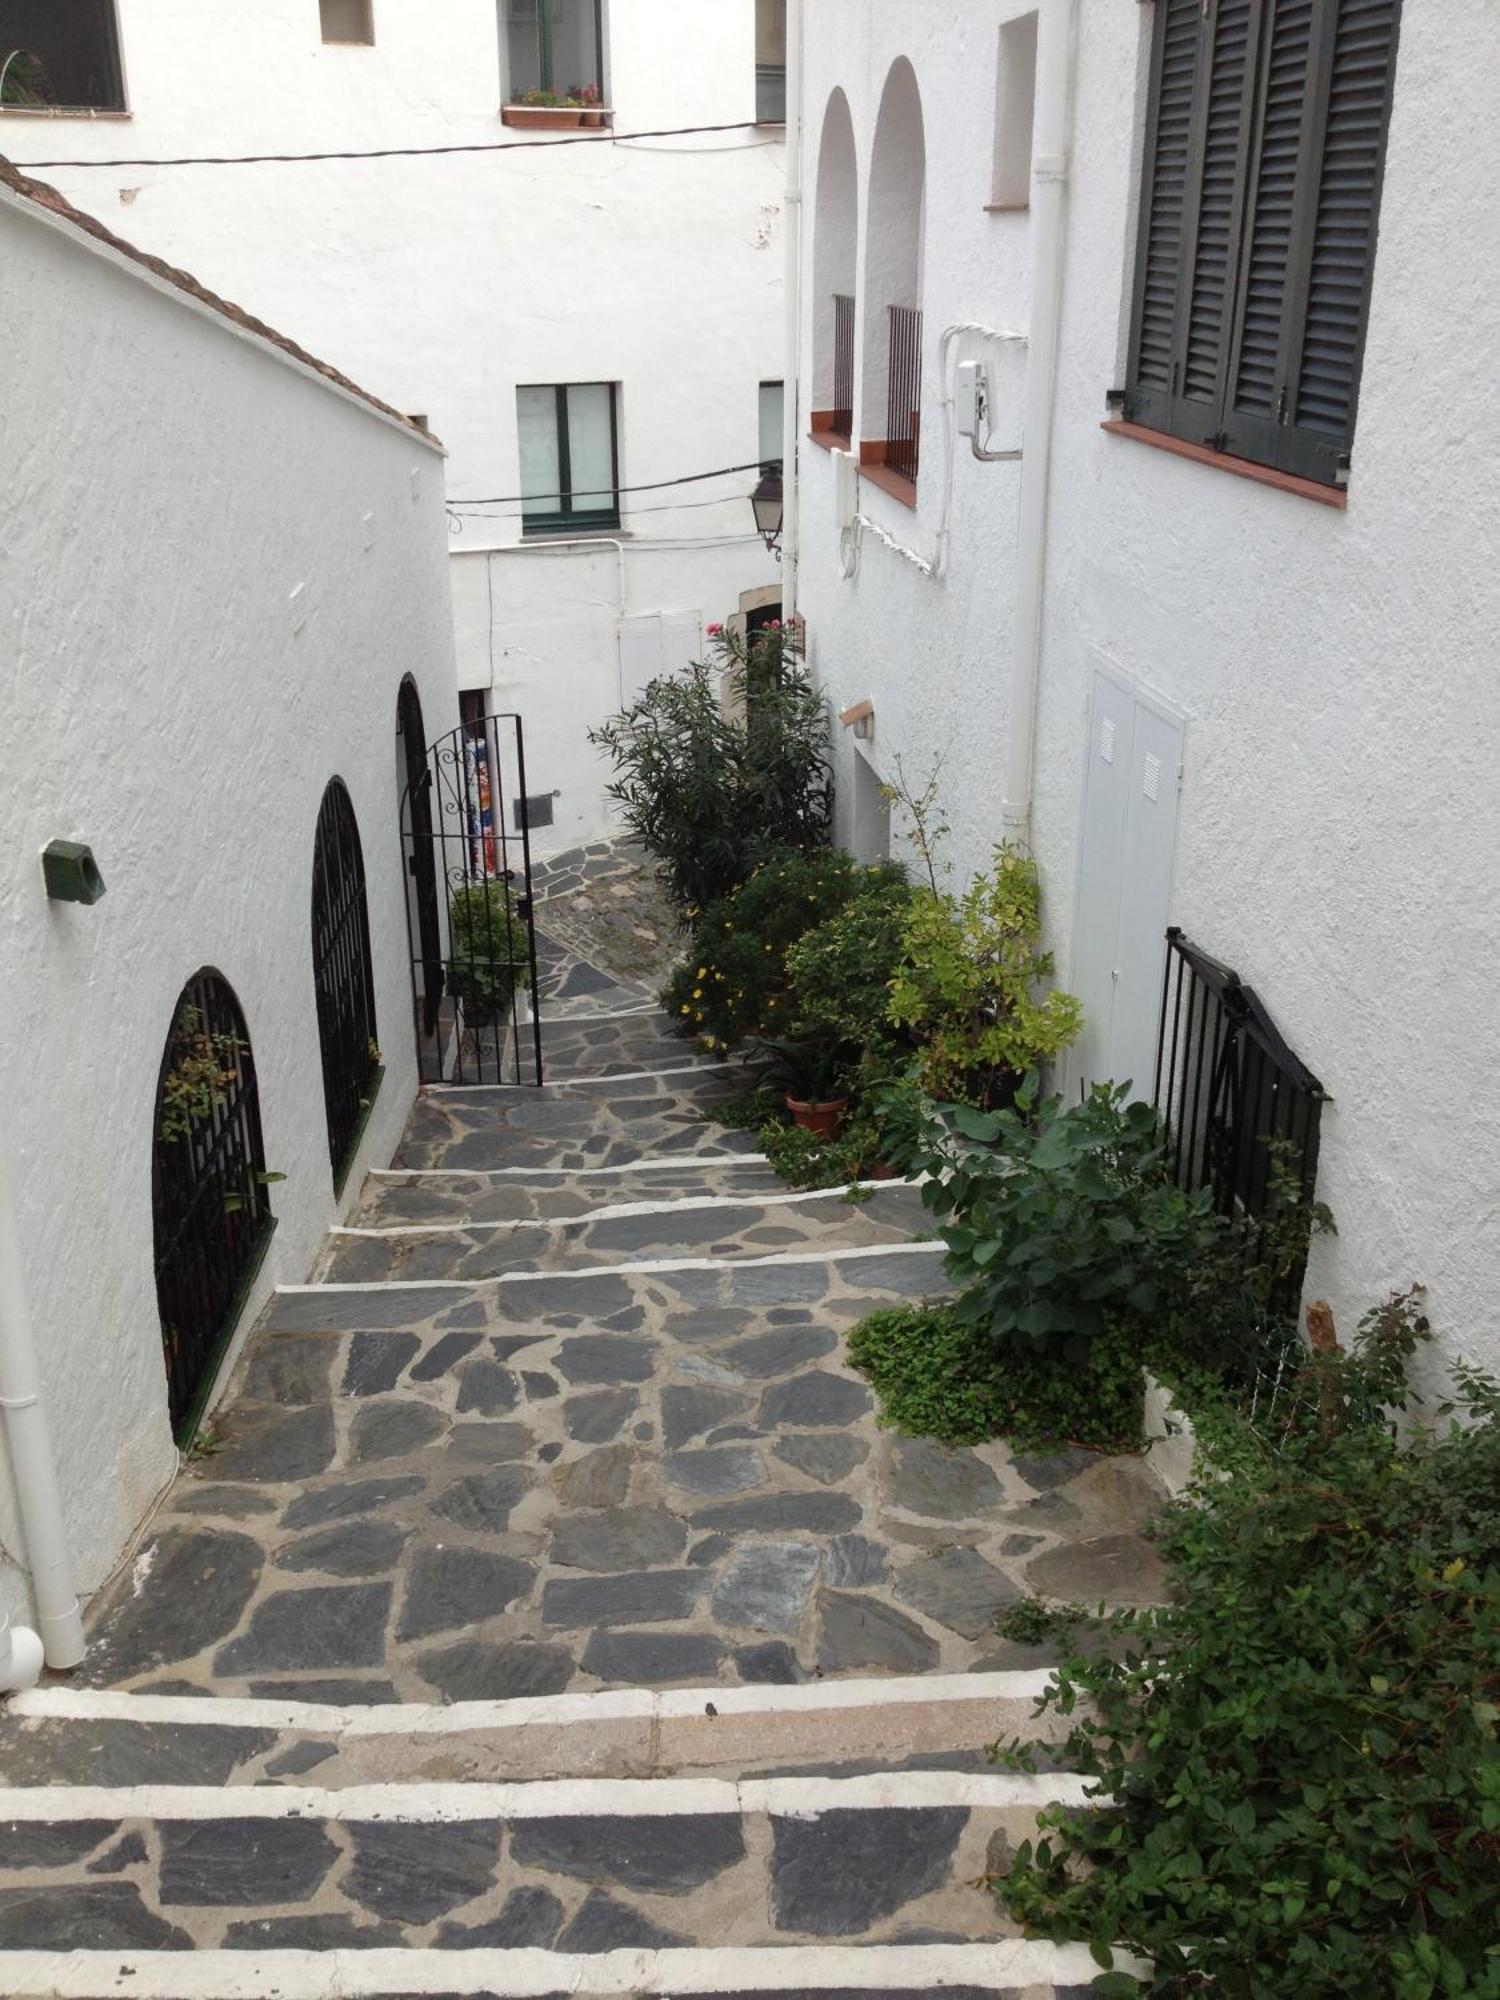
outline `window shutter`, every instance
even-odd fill
[[[1190,150],[1199,71],[1202,19],[1201,0],[1161,0],[1156,23],[1144,153],[1130,366],[1128,371],[1126,415],[1157,428],[1166,428],[1172,400]]]
[[[1288,470],[1342,484],[1352,441],[1373,271],[1379,205],[1399,27],[1400,0],[1340,0],[1333,41],[1320,160],[1309,206],[1307,269],[1299,318],[1293,325],[1287,384],[1286,431],[1280,462]]]

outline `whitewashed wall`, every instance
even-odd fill
[[[4,689],[0,863],[0,1137],[14,1182],[35,1331],[80,1589],[97,1589],[174,1468],[153,1274],[151,1155],[157,1073],[180,988],[204,964],[218,968],[239,995],[256,1059],[268,1166],[288,1176],[272,1193],[279,1225],[243,1326],[274,1282],[304,1280],[336,1208],[328,1157],[311,957],[310,900],[315,819],[329,777],[345,779],[358,820],[367,874],[379,1032],[387,1071],[344,1197],[353,1200],[365,1166],[388,1160],[416,1091],[393,749],[398,684],[412,674],[433,733],[456,721],[439,453],[428,442],[28,203],[0,189],[0,350],[8,357],[0,389],[6,472],[0,492],[0,684]],[[91,843],[107,887],[93,908],[47,900],[39,852],[54,837]],[[0,1607],[24,1601],[12,1492],[0,1470]]]
[[[278,166],[47,170],[70,198],[256,311],[399,409],[424,414],[449,451],[448,496],[464,501],[519,492],[515,384],[606,379],[621,383],[621,479],[637,486],[758,456],[758,383],[784,375],[783,148],[774,129],[616,146],[605,139],[566,146],[500,124],[499,0],[376,0],[374,47],[321,45],[315,1],[121,0],[130,118],[95,121],[0,113],[0,150],[26,160],[520,142],[507,153]],[[605,806],[586,727],[613,709],[617,649],[611,556],[579,566],[545,554],[479,562],[464,556],[453,573],[461,684],[494,687],[493,708],[523,707],[532,738],[531,789],[558,793],[552,847],[598,832]],[[754,0],[608,0],[608,89],[619,132],[754,120]],[[706,622],[731,612],[739,592],[774,581],[777,567],[751,532],[751,475],[626,500],[626,589],[632,611],[700,609]],[[519,507],[452,521],[455,552],[518,542]]]
[[[1500,1125],[1493,1106],[1500,1047],[1500,903],[1492,880],[1500,839],[1500,694],[1492,662],[1500,594],[1492,540],[1500,493],[1500,426],[1486,347],[1498,304],[1494,261],[1475,252],[1495,236],[1500,124],[1491,12],[1483,0],[1404,8],[1370,325],[1347,513],[1101,433],[1106,391],[1122,380],[1145,48],[1153,9],[1082,0],[1063,327],[1056,409],[1033,835],[1063,980],[1072,954],[1090,681],[1101,663],[1177,709],[1186,723],[1171,919],[1254,984],[1292,1045],[1329,1089],[1320,1183],[1341,1233],[1318,1253],[1309,1283],[1332,1299],[1343,1331],[1383,1289],[1423,1279],[1442,1343],[1500,1367]],[[876,699],[875,760],[888,776],[898,751],[919,770],[944,750],[957,861],[972,868],[1000,832],[1011,652],[1017,490],[1025,469],[957,461],[951,569],[937,584],[868,538],[857,581],[839,579],[829,464],[807,449],[802,592],[815,657],[837,704]],[[929,360],[921,504],[916,516],[866,485],[860,504],[922,554],[935,549],[940,459],[932,355],[942,327],[961,318],[1027,326],[1030,217],[989,212],[999,27],[1020,5],[935,5],[914,13],[892,0],[831,0],[810,10],[807,91],[811,159],[829,90],[848,92],[857,136],[863,212],[876,107],[891,61],[910,58],[927,106],[926,318]],[[1043,0],[1042,62],[1056,58],[1057,6]],[[1463,133],[1461,170],[1434,170]]]

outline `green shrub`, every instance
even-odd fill
[[[792,1187],[805,1190],[853,1186],[881,1163],[880,1137],[874,1127],[862,1121],[847,1122],[835,1140],[822,1140],[781,1116],[770,1119],[760,1128],[760,1146],[777,1174]]]
[[[961,898],[924,888],[913,897],[903,929],[902,954],[890,994],[890,1020],[909,1030],[922,1049],[920,1081],[931,1097],[990,1104],[1003,1094],[1006,1084],[1048,1061],[1075,1039],[1082,1024],[1082,1006],[1074,996],[1055,990],[1038,999],[1035,988],[1053,973],[1053,957],[1041,948],[1040,888],[1036,864],[1006,844],[996,848],[993,872],[976,877]]]
[[[526,926],[515,910],[509,886],[498,878],[451,889],[449,901],[450,955],[446,971],[449,994],[463,1003],[468,1026],[485,1026],[509,1014],[521,968],[528,958]]]
[[[1070,1368],[1014,1350],[1004,1351],[950,1305],[884,1308],[859,1323],[849,1334],[849,1360],[867,1377],[880,1399],[880,1421],[912,1435],[928,1436],[951,1445],[973,1445],[1002,1434],[1028,1450],[1076,1443],[1113,1451],[1139,1448],[1142,1429],[1143,1381],[1139,1356],[1131,1340],[1112,1333],[1094,1342],[1086,1359]]]
[[[693,915],[746,880],[757,865],[779,850],[827,846],[833,798],[826,705],[797,658],[791,633],[777,628],[758,635],[747,650],[742,641],[710,627],[715,658],[651,683],[639,700],[589,736],[605,752],[615,773],[608,794],[619,803],[626,828],[664,865],[674,895]]]
[[[1500,1975],[1500,1384],[1466,1377],[1464,1423],[1444,1430],[1389,1422],[1405,1361],[1427,1329],[1410,1295],[1369,1315],[1353,1356],[1314,1354],[1268,1435],[1221,1415],[1211,1441],[1222,1474],[1200,1476],[1156,1530],[1171,1580],[1167,1607],[1115,1615],[1125,1658],[1068,1662],[1042,1703],[1076,1717],[1067,1759],[1097,1780],[1104,1806],[1089,1813],[1052,1808],[997,1890],[1011,1916],[1052,1937],[1089,1940],[1103,1965],[1116,1942],[1153,1961],[1143,1982],[1114,1971],[1095,1982],[1099,1993],[1222,1994],[1233,2000],[1437,2000],[1498,2000]]]
[[[888,866],[867,875],[866,883],[841,911],[809,931],[786,953],[787,1001],[796,1030],[825,1035],[857,1055],[894,1050],[906,1042],[890,1020],[891,987],[901,958],[904,930],[914,895],[901,870]]]
[[[787,854],[759,867],[742,885],[701,913],[688,958],[664,988],[662,1004],[683,1033],[697,1037],[709,1050],[731,1049],[753,1036],[779,1037],[792,1026],[788,997],[787,953],[798,940],[863,894],[901,875],[892,865],[868,871],[846,854],[826,850]]]

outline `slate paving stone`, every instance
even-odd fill
[[[663,1441],[668,1451],[676,1451],[705,1432],[744,1412],[749,1406],[750,1398],[732,1388],[705,1384],[690,1386],[670,1384],[661,1393]]]
[[[970,1816],[965,1808],[914,1808],[901,1810],[829,1810],[813,1818],[772,1818],[772,1920],[780,1932],[825,1937],[855,1936],[941,1885],[947,1879],[956,1847]]]
[[[316,1570],[343,1576],[370,1575],[389,1568],[398,1558],[407,1538],[406,1531],[393,1523],[360,1519],[305,1536],[278,1553],[274,1559],[278,1567],[295,1571]]]
[[[893,1584],[896,1595],[937,1622],[969,1639],[977,1639],[993,1629],[995,1617],[1004,1608],[1019,1601],[1026,1594],[1017,1584],[972,1549],[958,1548],[939,1551],[898,1571]]]
[[[700,1634],[617,1631],[599,1631],[592,1634],[580,1662],[584,1671],[601,1679],[631,1685],[652,1685],[670,1682],[716,1678],[725,1650],[719,1639]]]
[[[331,1369],[336,1350],[323,1337],[288,1335],[251,1343],[240,1393],[248,1401],[271,1403],[284,1407],[324,1402],[328,1400]]]
[[[583,1954],[602,1953],[618,1949],[665,1949],[688,1944],[689,1939],[652,1921],[641,1912],[614,1899],[601,1889],[593,1889],[557,1941],[559,1951]]]
[[[823,1299],[828,1285],[828,1274],[816,1265],[748,1265],[731,1269],[727,1274],[730,1302],[738,1304],[752,1305],[775,1304],[797,1301],[813,1303]]]
[[[0,1780],[9,1785],[32,1785],[61,1782],[119,1787],[147,1783],[221,1785],[242,1765],[276,1745],[273,1731],[235,1727],[68,1718],[39,1720],[0,1733]]]
[[[662,1475],[669,1484],[700,1497],[723,1497],[750,1490],[766,1482],[766,1467],[761,1452],[745,1446],[732,1446],[721,1449],[669,1453],[661,1462]]]
[[[1163,1602],[1166,1595],[1166,1570],[1154,1546],[1135,1535],[1113,1535],[1086,1542],[1060,1545],[1033,1559],[1026,1572],[1028,1586],[1036,1593],[1059,1600],[1079,1603],[1144,1606]]]
[[[846,1478],[869,1457],[870,1446],[863,1438],[843,1432],[787,1433],[778,1438],[774,1448],[777,1456],[797,1469],[825,1484],[834,1484]]]
[[[316,1288],[300,1292],[273,1293],[262,1322],[261,1332],[404,1330],[433,1318],[451,1304],[451,1294],[443,1288],[385,1290],[374,1287],[347,1292]]]
[[[715,1586],[711,1602],[715,1618],[723,1625],[771,1633],[792,1634],[797,1630],[816,1581],[820,1559],[817,1547],[807,1542],[769,1541],[744,1547],[725,1569]]]
[[[687,1554],[687,1562],[694,1567],[712,1566],[730,1553],[735,1546],[734,1537],[722,1534],[710,1534],[695,1542]]]
[[[1050,1453],[1014,1453],[1011,1461],[1015,1469],[1026,1483],[1039,1492],[1063,1485],[1100,1462],[1099,1454],[1074,1447]]]
[[[512,1510],[534,1485],[534,1475],[522,1464],[504,1463],[453,1481],[431,1504],[432,1512],[455,1526],[477,1533],[497,1533],[507,1528]]]
[[[102,1854],[86,1864],[86,1872],[92,1875],[114,1875],[144,1863],[148,1857],[148,1848],[143,1834],[136,1829],[123,1836]]]
[[[564,1917],[563,1905],[553,1893],[540,1885],[523,1885],[510,1893],[497,1916],[471,1926],[451,1921],[442,1924],[435,1941],[440,1948],[467,1949],[549,1949],[553,1946]]]
[[[394,1399],[369,1404],[357,1412],[351,1430],[350,1458],[355,1464],[402,1457],[430,1445],[446,1431],[449,1422],[443,1413],[427,1404]]]
[[[278,1701],[300,1701],[338,1706],[392,1705],[400,1699],[393,1683],[385,1679],[325,1678],[274,1680],[251,1680],[248,1691],[254,1698]]]
[[[709,1580],[706,1572],[683,1569],[641,1572],[615,1576],[547,1580],[542,1591],[541,1616],[544,1624],[565,1629],[678,1622],[691,1615]]]
[[[337,1745],[316,1740],[306,1740],[292,1743],[287,1749],[267,1762],[264,1768],[267,1775],[273,1777],[286,1777],[302,1775],[324,1763],[337,1754]]]
[[[77,1864],[115,1830],[117,1822],[110,1820],[89,1821],[32,1822],[26,1821],[0,1822],[0,1871],[34,1869],[53,1869]]]
[[[341,1387],[343,1394],[361,1397],[385,1393],[395,1388],[406,1368],[421,1348],[420,1336],[409,1332],[361,1332],[352,1336]]]
[[[836,1536],[828,1545],[824,1557],[824,1578],[829,1585],[837,1589],[855,1588],[881,1582],[888,1571],[886,1550],[879,1544],[857,1534]]]
[[[403,1475],[353,1481],[319,1488],[296,1497],[288,1506],[282,1518],[282,1525],[290,1529],[313,1527],[385,1508],[424,1490],[425,1482],[420,1476]]]
[[[520,1385],[514,1372],[489,1357],[480,1357],[465,1363],[461,1371],[457,1410],[461,1413],[502,1414],[515,1408],[520,1398]]]
[[[755,1645],[738,1648],[733,1653],[734,1664],[741,1680],[749,1684],[792,1685],[801,1683],[808,1678],[791,1647],[780,1641],[768,1641]]]
[[[561,1506],[568,1509],[586,1509],[616,1506],[626,1499],[634,1456],[629,1446],[616,1444],[605,1447],[557,1468],[551,1475],[551,1486]]]
[[[840,1533],[858,1526],[862,1514],[856,1501],[842,1494],[809,1492],[773,1494],[746,1500],[731,1501],[698,1511],[693,1518],[698,1527],[733,1532],[805,1531],[815,1533]]]
[[[544,1372],[523,1370],[521,1377],[527,1400],[532,1401],[549,1400],[558,1396],[561,1392],[559,1383],[553,1376]]]
[[[829,1329],[810,1326],[794,1326],[781,1328],[735,1342],[723,1351],[726,1363],[741,1374],[758,1379],[768,1379],[786,1375],[834,1351],[838,1343],[836,1335]]]
[[[442,1450],[446,1455],[483,1459],[487,1462],[525,1460],[535,1455],[534,1435],[524,1422],[487,1419],[474,1419],[454,1423],[443,1442]]]
[[[95,1630],[93,1652],[83,1672],[89,1681],[124,1679],[190,1657],[235,1630],[256,1589],[263,1566],[263,1551],[257,1542],[238,1532],[171,1528],[154,1537],[147,1547],[151,1591],[134,1591],[123,1577]]]
[[[219,1447],[213,1458],[216,1476],[228,1482],[287,1483],[307,1480],[326,1470],[332,1463],[335,1446],[332,1411],[326,1406],[314,1406],[286,1411],[242,1405],[226,1418]]]
[[[574,1675],[575,1663],[572,1654],[564,1647],[539,1641],[498,1642],[470,1640],[419,1654],[414,1662],[420,1675],[449,1701],[499,1700],[562,1693]]]
[[[497,1820],[454,1823],[354,1822],[347,1828],[355,1854],[342,1884],[346,1897],[380,1917],[409,1925],[425,1924],[446,1915],[490,1888],[498,1871],[501,1825]]]
[[[398,1926],[388,1923],[361,1923],[343,1912],[317,1915],[255,1918],[235,1921],[228,1925],[222,1942],[227,1949],[329,1951],[341,1948],[365,1949],[398,1948],[406,1941]]]
[[[555,1315],[570,1315],[574,1324],[594,1323],[636,1306],[629,1282],[614,1274],[537,1280],[498,1288],[497,1309],[503,1317],[534,1323],[550,1322]]]
[[[819,1593],[820,1627],[818,1663],[826,1672],[878,1668],[898,1674],[931,1671],[940,1663],[940,1649],[936,1641],[911,1619],[882,1601],[865,1596],[823,1591]]]
[[[158,1873],[158,1899],[163,1907],[179,1906],[233,1908],[306,1903],[313,1898],[341,1854],[320,1824],[306,1820],[223,1819],[188,1822],[162,1821],[156,1829],[161,1852]]]
[[[477,1550],[450,1548],[421,1548],[415,1553],[396,1637],[406,1640],[466,1626],[502,1612],[531,1589],[537,1573],[532,1565],[516,1558]]]
[[[497,1360],[507,1361],[515,1355],[536,1344],[545,1336],[541,1334],[528,1334],[515,1336],[492,1336],[487,1344]],[[481,1308],[481,1321],[483,1316]]]
[[[689,1313],[669,1314],[664,1323],[664,1331],[669,1339],[711,1342],[742,1332],[752,1323],[752,1314],[744,1308],[716,1306],[713,1302],[719,1280],[717,1273],[702,1274],[701,1288],[705,1296],[699,1309]],[[678,1274],[673,1281],[672,1289],[679,1293],[688,1274]],[[681,1371],[689,1368],[688,1358],[673,1362]]]
[[[673,1562],[683,1553],[688,1532],[679,1518],[662,1508],[638,1506],[564,1516],[556,1522],[549,1547],[549,1559],[556,1567],[614,1573]]]
[[[562,1341],[554,1362],[556,1369],[572,1384],[609,1384],[640,1383],[649,1379],[652,1373],[655,1350],[653,1343],[637,1338],[608,1335],[582,1335]]]
[[[185,1950],[193,1947],[190,1935],[145,1906],[138,1886],[126,1882],[96,1881],[85,1884],[0,1888],[0,1948],[67,1953],[85,1950]]]
[[[250,1517],[275,1512],[278,1504],[274,1498],[251,1487],[239,1486],[188,1484],[169,1498],[168,1511],[179,1514],[214,1515],[226,1518]]]
[[[745,1856],[744,1832],[739,1814],[693,1814],[640,1818],[625,1814],[517,1820],[510,1827],[510,1846],[513,1862],[520,1867],[540,1869],[592,1883],[666,1895],[684,1895],[714,1879]]]
[[[948,1449],[929,1440],[903,1438],[894,1443],[886,1476],[886,1491],[891,1504],[914,1514],[937,1519],[971,1519],[1002,1503],[1003,1491],[995,1472],[971,1451]]]
[[[392,1589],[389,1583],[313,1587],[272,1592],[256,1606],[247,1631],[219,1650],[214,1660],[214,1673],[224,1677],[289,1670],[373,1666],[383,1663]]]
[[[855,1382],[823,1372],[814,1372],[773,1384],[763,1396],[758,1419],[763,1429],[819,1428],[850,1425],[874,1407],[870,1391]]]

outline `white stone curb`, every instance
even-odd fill
[[[679,1259],[632,1261],[555,1271],[515,1271],[484,1278],[462,1279],[392,1280],[277,1286],[277,1296],[320,1295],[379,1292],[455,1290],[472,1291],[491,1286],[544,1282],[551,1283],[615,1276],[665,1275],[691,1271],[728,1271],[845,1263],[855,1260],[945,1254],[943,1242],[893,1242],[889,1244],[804,1252],[780,1253],[757,1258]]]
[[[646,1158],[623,1164],[576,1167],[552,1167],[520,1166],[495,1169],[460,1168],[440,1169],[371,1169],[366,1178],[388,1184],[418,1184],[432,1178],[506,1179],[515,1178],[546,1185],[558,1179],[624,1175],[637,1172],[666,1172],[694,1166],[714,1167],[770,1164],[766,1155],[760,1152],[709,1156],[685,1155]]]
[[[498,1233],[509,1230],[544,1228],[556,1231],[582,1227],[598,1221],[638,1219],[709,1210],[751,1207],[775,1208],[846,1199],[852,1186],[869,1187],[878,1192],[891,1187],[919,1187],[923,1179],[901,1179],[876,1182],[858,1182],[822,1189],[759,1194],[686,1196],[663,1202],[641,1202],[606,1205],[570,1217],[510,1218],[501,1221],[395,1225],[377,1227],[335,1226],[327,1233],[334,1238],[438,1237],[483,1231]]]

